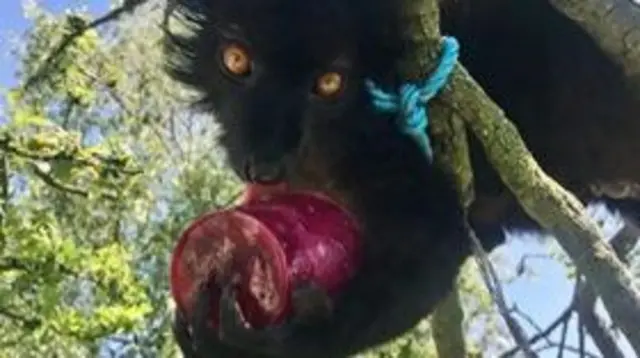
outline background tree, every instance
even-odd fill
[[[121,15],[114,21],[101,22],[104,26],[85,28],[93,21],[85,11],[71,10],[63,15],[53,15],[37,7],[27,8],[32,26],[22,39],[25,44],[17,51],[22,85],[8,92],[7,122],[2,131],[2,153],[5,164],[3,234],[0,312],[2,351],[10,356],[46,356],[56,352],[61,356],[92,356],[105,349],[151,356],[174,349],[168,335],[168,311],[167,261],[175,238],[186,222],[204,211],[229,202],[236,191],[232,176],[219,167],[222,159],[213,143],[215,128],[209,118],[195,117],[184,110],[184,105],[160,70],[162,59],[157,45],[160,36],[158,3],[140,10],[150,15],[135,19]],[[59,43],[68,43],[61,51]]]

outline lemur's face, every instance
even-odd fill
[[[338,130],[347,122],[356,122],[373,114],[363,85],[366,77],[387,76],[379,72],[391,72],[392,57],[388,52],[380,53],[386,44],[377,43],[371,32],[376,24],[362,25],[367,21],[375,21],[353,4],[359,0],[324,0],[319,2],[295,0],[191,0],[182,7],[199,14],[194,36],[181,42],[176,52],[184,56],[177,66],[180,80],[195,87],[203,96],[202,103],[215,114],[223,129],[222,144],[227,151],[231,166],[242,179],[249,181],[273,181],[285,178],[288,159],[294,156],[306,129],[316,125],[333,126]],[[377,23],[381,30],[385,25]]]

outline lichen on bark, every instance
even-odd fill
[[[616,256],[611,247],[603,240],[601,230],[587,215],[581,202],[544,172],[532,156],[515,127],[499,106],[490,99],[462,65],[458,64],[451,76],[450,81],[438,97],[430,105],[433,137],[439,164],[448,172],[453,174],[464,206],[472,199],[472,170],[469,163],[468,146],[464,132],[466,127],[478,139],[489,161],[494,167],[503,181],[529,215],[552,233],[577,267],[595,287],[609,313],[636,351],[640,352],[640,291],[634,285],[631,273]],[[405,54],[398,64],[398,72],[408,80],[415,80],[426,76],[434,66],[440,50],[439,16],[437,0],[404,0],[404,10],[401,15],[405,28]],[[465,125],[456,125],[460,121]]]

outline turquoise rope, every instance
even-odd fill
[[[456,39],[452,37],[443,37],[442,46],[442,55],[438,66],[430,77],[422,84],[405,83],[401,86],[398,94],[387,93],[370,80],[366,80],[366,85],[371,95],[374,106],[380,111],[388,113],[401,113],[399,125],[402,132],[412,137],[431,161],[433,155],[429,137],[426,131],[429,123],[427,104],[446,84],[457,62],[459,54],[459,45]]]

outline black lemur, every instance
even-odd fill
[[[173,14],[189,26],[188,34],[168,33],[166,39],[170,75],[198,93],[197,107],[213,114],[222,127],[220,142],[226,151],[231,168],[246,182],[286,182],[303,187],[316,180],[341,197],[363,227],[364,262],[355,278],[332,304],[330,316],[312,323],[294,318],[282,326],[255,331],[240,324],[231,289],[225,290],[221,336],[208,330],[204,320],[186,321],[176,312],[175,333],[182,350],[190,357],[345,357],[400,336],[433,310],[437,302],[449,292],[460,267],[471,252],[455,190],[444,173],[431,163],[413,140],[399,132],[394,115],[376,111],[364,82],[370,78],[389,90],[399,87],[397,63],[404,50],[398,12],[401,1],[379,0],[174,0]],[[640,182],[640,160],[633,160],[640,151],[640,103],[626,84],[623,73],[579,27],[551,7],[547,0],[442,0],[442,33],[456,37],[461,45],[461,62],[514,122],[532,152],[547,172],[586,202],[597,199],[606,185]],[[505,242],[502,229],[541,230],[521,209],[490,167],[478,143],[471,142],[477,197],[469,216],[488,251]],[[307,286],[296,289],[295,298],[323,294]],[[638,204],[627,201],[624,209],[632,209]],[[208,291],[203,289],[203,303]]]

